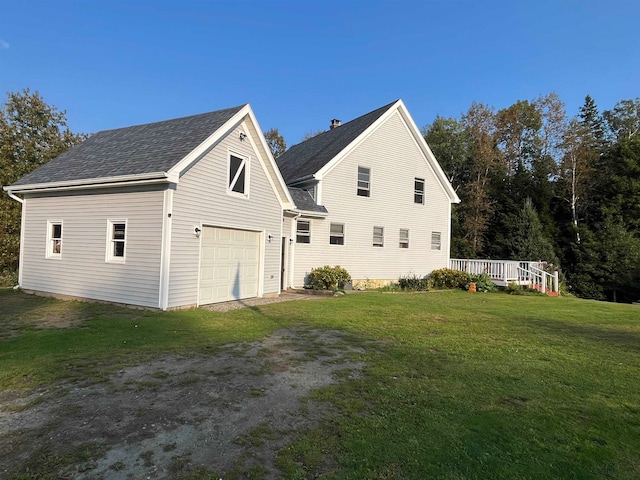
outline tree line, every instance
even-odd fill
[[[466,112],[457,118],[438,117],[423,129],[424,137],[462,201],[453,207],[451,257],[456,258],[543,260],[559,267],[569,291],[579,297],[615,301],[640,300],[640,99],[619,101],[612,109],[600,112],[594,100],[588,95],[576,115],[569,117],[561,99],[554,93],[531,100],[519,100],[511,106],[499,110],[474,102]],[[85,139],[85,134],[72,133],[67,126],[66,113],[46,103],[38,93],[25,90],[8,94],[0,112],[0,185],[7,185]],[[19,259],[20,205],[3,193],[0,197],[0,281],[15,278]],[[275,157],[283,153],[288,145],[276,129],[269,129],[264,135]]]
[[[640,299],[640,99],[619,101],[612,109],[600,112],[593,98],[588,95],[575,116],[569,117],[559,96],[553,93],[533,100],[521,100],[501,110],[474,102],[467,112],[457,118],[438,117],[423,129],[424,137],[459,195],[461,203],[453,208],[451,257],[456,258],[477,258],[543,260],[559,266],[570,292],[584,298],[627,302]]]

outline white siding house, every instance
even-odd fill
[[[249,104],[239,107],[178,119],[97,133],[82,143],[4,189],[23,204],[19,282],[22,288],[29,291],[167,309],[266,295],[277,295],[280,291],[282,212],[294,206]]]
[[[300,210],[298,217],[290,221],[291,254],[295,258],[287,280],[288,286],[301,287],[312,268],[327,265],[341,265],[351,274],[354,282],[386,283],[408,274],[424,275],[435,269],[447,267],[449,262],[451,204],[459,200],[402,102],[398,101],[342,125],[334,121],[332,129],[293,147],[277,159],[287,185],[296,189],[306,189],[323,212]]]

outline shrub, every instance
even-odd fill
[[[405,276],[401,276],[398,283],[399,287],[403,290],[418,291],[427,291],[429,286],[429,282],[426,276],[424,277],[420,277],[413,273],[410,273]]]
[[[0,272],[0,287],[12,287],[18,284],[18,276],[17,272],[7,269]]]
[[[476,284],[476,292],[494,292],[497,288],[489,275],[485,273],[481,274],[475,274],[469,275],[469,282],[466,286],[467,291],[469,288],[469,284],[472,282]]]
[[[325,266],[312,269],[307,280],[307,287],[316,290],[332,290],[343,289],[346,283],[351,280],[350,274],[343,268],[339,266],[332,267],[326,264]]]
[[[462,271],[445,268],[441,269],[435,270],[429,275],[429,280],[433,288],[450,289],[454,288],[467,289],[470,282],[470,275]]]

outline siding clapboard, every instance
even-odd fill
[[[311,219],[311,244],[295,244],[295,260],[294,283],[299,288],[312,268],[324,265],[342,265],[356,280],[397,280],[399,276],[411,273],[423,275],[448,265],[450,201],[399,113],[395,112],[356,147],[322,179],[320,202],[329,210],[327,219]],[[358,166],[370,168],[370,197],[356,196]],[[344,224],[345,245],[329,245],[329,239],[331,222]],[[414,204],[414,181],[416,177],[425,179],[425,205]],[[384,247],[372,247],[373,226],[384,227]],[[442,250],[431,250],[431,235],[433,231],[442,233]],[[399,229],[409,229],[409,249],[399,248]]]
[[[272,241],[265,240],[260,248],[264,250],[263,293],[279,293],[281,229],[282,221],[282,209],[258,157],[248,139],[240,142],[240,133],[251,134],[241,124],[219,142],[181,177],[174,194],[172,214],[172,243],[169,280],[169,307],[196,305],[200,246],[200,239],[194,235],[194,225],[205,225],[265,232],[265,237],[272,234]],[[249,185],[249,198],[241,198],[227,194],[227,171],[229,150],[250,158]]]
[[[22,287],[26,289],[107,301],[153,307],[158,307],[159,289],[160,249],[162,225],[163,187],[140,187],[136,190],[105,190],[63,195],[26,195],[28,208],[24,226],[24,248],[22,268]],[[107,219],[127,220],[126,234],[125,263],[107,263],[105,259],[107,244]],[[59,220],[63,221],[62,242],[62,253],[60,258],[46,258],[47,220]]]

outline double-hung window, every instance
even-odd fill
[[[373,229],[373,246],[376,247],[383,247],[384,245],[384,227],[378,227],[374,226]]]
[[[359,196],[370,197],[370,169],[366,167],[358,167],[357,195]]]
[[[431,239],[431,249],[434,250],[441,250],[441,232],[432,232]]]
[[[414,203],[419,204],[424,204],[425,196],[425,180],[417,177],[414,180]]]
[[[108,220],[107,225],[107,244],[106,261],[114,263],[124,263],[125,259],[127,235],[127,220]]]
[[[399,236],[399,248],[409,248],[409,230],[407,229],[400,229]]]
[[[46,258],[61,258],[62,248],[62,221],[47,221],[47,235]]]
[[[236,154],[230,153],[229,155],[228,170],[228,194],[247,197],[249,192],[249,159]]]
[[[296,239],[296,243],[310,243],[310,221],[304,221],[298,220],[297,223]]]
[[[335,245],[344,245],[344,224],[332,223],[330,225],[330,244]]]

